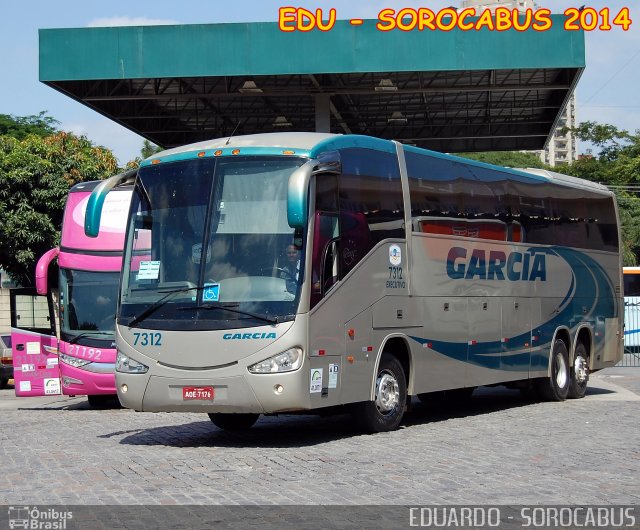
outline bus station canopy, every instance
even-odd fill
[[[447,152],[543,149],[585,65],[584,33],[564,31],[561,17],[552,16],[553,26],[547,31],[379,31],[369,19],[358,27],[339,20],[330,31],[282,32],[276,23],[252,23],[58,29],[40,29],[40,80],[157,144],[167,148],[211,138],[275,131],[314,131],[365,134]]]

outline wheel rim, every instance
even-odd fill
[[[559,352],[555,357],[555,361],[554,365],[556,374],[555,377],[556,383],[559,388],[563,388],[566,386],[568,378],[567,377],[567,369],[564,357]]]
[[[581,356],[576,356],[574,363],[574,372],[576,381],[580,384],[582,384],[586,382],[588,378],[588,368],[587,363],[585,358]]]
[[[376,383],[376,392],[375,403],[378,410],[381,414],[386,414],[395,409],[399,402],[400,398],[399,383],[393,374],[387,371],[379,373]]]

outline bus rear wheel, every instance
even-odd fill
[[[589,377],[588,358],[586,348],[583,343],[577,343],[574,355],[574,360],[571,372],[571,376],[569,388],[568,397],[574,399],[578,399],[584,397],[587,387]]]
[[[213,424],[218,428],[229,431],[240,431],[249,429],[256,423],[260,415],[261,414],[249,413],[226,414],[224,413],[209,413],[208,415]]]
[[[403,417],[407,401],[407,391],[405,375],[402,366],[395,356],[383,353],[376,376],[374,401],[369,401],[358,404],[354,412],[358,423],[368,432],[384,432],[394,430],[398,427]]]
[[[541,398],[546,401],[564,401],[567,397],[569,391],[571,376],[569,365],[567,346],[563,340],[557,339],[554,344],[551,356],[551,372],[550,377],[539,380],[536,388]]]

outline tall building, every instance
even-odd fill
[[[576,124],[576,111],[575,94],[571,93],[566,106],[561,115],[556,128],[550,138],[546,150],[536,151],[542,162],[552,166],[570,163],[578,159],[575,136],[570,132],[563,133],[564,128],[574,128]],[[527,9],[538,9],[534,0],[462,0],[460,9],[469,8],[474,8],[478,11],[488,9],[494,12],[496,8],[501,7],[523,11]]]

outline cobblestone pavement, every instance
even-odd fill
[[[0,494],[1,504],[407,504],[640,504],[640,453],[638,441],[638,415],[640,411],[640,368],[609,369],[592,376],[587,397],[562,403],[529,403],[517,392],[499,388],[479,389],[465,409],[427,406],[415,400],[400,431],[367,436],[356,431],[349,417],[282,416],[262,418],[252,430],[241,434],[219,431],[204,414],[162,413],[137,413],[125,409],[92,410],[83,398],[15,398],[12,388],[0,391],[2,476]]]

